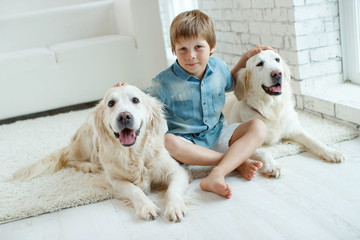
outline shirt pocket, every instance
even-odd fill
[[[191,100],[184,100],[180,101],[174,101],[173,109],[174,113],[175,116],[180,118],[186,121],[190,119],[194,118],[194,110],[193,101]]]
[[[224,106],[225,102],[225,93],[217,93],[212,95],[213,109],[215,115],[216,115],[220,114]]]

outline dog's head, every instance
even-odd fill
[[[289,85],[290,77],[290,71],[287,65],[283,60],[280,55],[271,50],[265,50],[255,55],[248,59],[246,64],[246,68],[240,70],[239,73],[235,91],[234,92],[239,101],[245,98],[247,93],[251,90],[255,90],[257,92],[262,88],[263,93],[272,96],[280,96],[283,92],[283,88],[284,84]]]
[[[128,147],[134,145],[138,137],[142,135],[147,130],[152,131],[151,134],[165,134],[164,124],[166,126],[161,103],[154,98],[146,94],[136,87],[131,85],[127,85],[125,86],[112,88],[107,91],[104,97],[97,107],[97,113],[95,119],[98,131],[105,131],[112,137],[119,140],[122,145]]]

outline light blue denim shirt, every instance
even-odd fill
[[[197,144],[208,148],[212,147],[217,140],[222,129],[224,117],[222,111],[225,101],[225,92],[233,89],[234,82],[229,68],[221,59],[214,57],[210,57],[202,80],[194,76],[189,74],[181,68],[177,61],[171,66],[155,77],[152,81],[152,85],[145,91],[158,99],[165,104],[166,110],[168,128],[168,132],[185,138]]]

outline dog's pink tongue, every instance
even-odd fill
[[[273,92],[277,92],[277,93],[282,91],[282,86],[279,84],[275,85],[274,85],[270,87],[270,90]]]
[[[134,143],[135,141],[136,136],[135,131],[136,130],[127,129],[125,129],[121,131],[119,137],[120,140],[123,145],[130,145]]]

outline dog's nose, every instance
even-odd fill
[[[127,112],[121,112],[118,117],[117,120],[121,123],[125,125],[130,123],[131,122],[133,117],[132,117],[131,113]]]
[[[282,76],[282,72],[278,70],[275,70],[271,72],[271,77],[274,78],[280,78]]]

